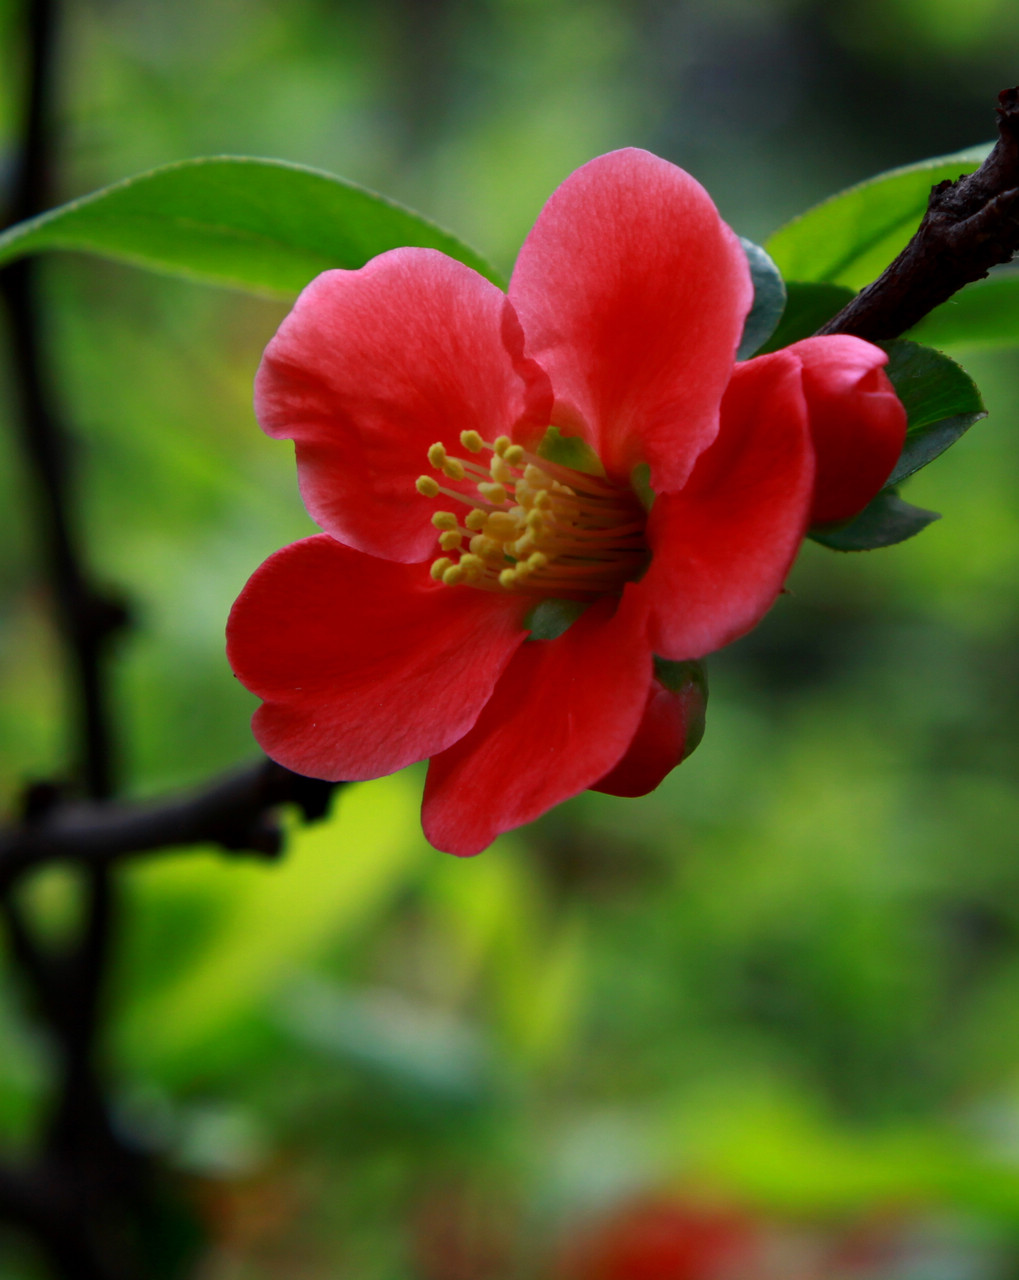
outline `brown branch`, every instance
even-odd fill
[[[904,250],[873,284],[864,289],[818,332],[822,334],[852,334],[873,341],[898,337],[967,284],[985,277],[993,266],[1009,262],[1019,249],[1019,87],[1001,91],[997,110],[999,139],[981,167],[974,173],[938,184],[932,188],[927,211],[918,229]]]
[[[112,802],[56,802],[47,812],[0,832],[0,897],[24,872],[52,862],[70,862],[79,867],[101,868],[134,855],[170,848],[214,844],[230,851],[247,851],[272,859],[282,848],[282,834],[272,812],[284,803],[298,804],[307,822],[325,816],[335,785],[300,776],[271,761],[264,760],[246,769],[225,775],[207,786],[183,796],[138,804],[119,804]]]

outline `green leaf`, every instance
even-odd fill
[[[762,346],[761,353],[771,352],[813,335],[819,327],[836,314],[855,296],[854,291],[844,286],[825,283],[794,281],[785,281],[787,296],[786,306],[780,322],[768,341]]]
[[[884,173],[833,196],[782,227],[768,240],[766,247],[787,280],[828,281],[858,289],[871,282],[893,260],[909,240],[925,212],[931,187],[944,179],[955,179],[977,168],[990,149],[990,143],[947,156],[939,157]]]
[[[938,513],[914,506],[905,502],[890,490],[884,490],[876,496],[861,513],[848,523],[837,527],[815,528],[808,533],[812,540],[833,550],[846,551],[861,551],[891,546],[912,537],[940,517]]]
[[[942,353],[909,341],[898,340],[883,344],[890,356],[886,371],[906,409],[908,421],[907,435],[902,454],[888,481],[888,488],[893,487],[928,464],[952,444],[986,413],[980,394],[972,380],[961,367]]]
[[[756,353],[771,336],[779,322],[786,304],[786,290],[781,274],[773,260],[762,247],[745,238],[739,237],[747,258],[754,287],[754,303],[746,319],[736,358],[743,361]]]
[[[133,177],[7,229],[0,237],[0,264],[40,250],[69,249],[90,252],[152,269],[271,296],[292,297],[318,273],[330,268],[357,268],[384,250],[407,245],[439,249],[501,285],[498,274],[474,251],[422,216],[364,188],[319,171],[278,161],[236,157],[215,157],[182,162]]]
[[[1006,269],[986,280],[969,285],[932,312],[910,331],[909,336],[919,342],[938,347],[953,345],[988,347],[1019,345],[1019,271]]]

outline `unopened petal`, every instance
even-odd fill
[[[809,338],[787,348],[803,362],[803,382],[817,466],[811,524],[845,521],[860,511],[882,488],[902,451],[907,423],[905,410],[883,368],[889,358],[881,348],[848,334]]]

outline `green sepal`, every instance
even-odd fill
[[[706,709],[708,698],[708,683],[706,665],[700,659],[676,662],[654,656],[654,676],[670,692],[684,697],[687,715],[683,760],[690,756],[703,739],[706,725]]]
[[[736,360],[746,360],[756,353],[771,337],[782,316],[786,303],[786,289],[780,271],[768,253],[760,246],[741,236],[740,241],[746,255],[754,288],[754,299],[752,307],[746,318],[741,339],[736,354]]]
[[[530,631],[529,640],[533,641],[557,639],[569,629],[589,607],[589,603],[564,599],[549,598],[539,601],[524,618],[524,627]]]
[[[894,490],[886,489],[881,492],[851,521],[839,525],[814,527],[807,535],[815,542],[837,551],[864,551],[895,545],[914,536],[940,517],[940,513],[917,507],[902,500]]]

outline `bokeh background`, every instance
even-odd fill
[[[468,862],[430,851],[417,828],[421,770],[345,789],[328,824],[295,831],[288,857],[275,867],[197,853],[155,858],[126,872],[131,909],[119,942],[110,1044],[120,1123],[173,1165],[190,1208],[173,1249],[205,1232],[204,1280],[1014,1280],[1019,1274],[1019,523],[1019,354],[1011,350],[953,352],[982,386],[991,416],[910,486],[908,498],[946,517],[911,543],[845,557],[808,544],[785,595],[757,631],[712,659],[708,736],[697,753],[644,801],[584,795]],[[619,145],[640,144],[691,170],[738,232],[759,240],[806,205],[879,170],[991,139],[995,93],[1019,79],[1019,12],[1011,0],[308,0],[205,0],[198,6],[135,0],[67,0],[60,58],[61,197],[69,197],[163,162],[221,152],[279,157],[335,171],[422,209],[506,267],[547,195],[580,162]],[[232,680],[221,651],[224,616],[249,573],[273,549],[312,530],[298,500],[290,449],[261,437],[250,411],[250,379],[283,307],[69,254],[47,263],[49,337],[59,399],[76,430],[84,525],[101,577],[130,596],[139,625],[122,643],[115,684],[130,793],[149,795],[252,757],[249,696]],[[0,443],[0,786],[8,803],[26,778],[53,777],[66,766],[64,692],[26,504],[24,472],[5,432]],[[30,1144],[49,1077],[48,1049],[0,972],[0,1145],[15,1154]],[[16,0],[0,0],[0,149],[11,140],[22,61]],[[75,899],[66,874],[49,872],[30,885],[32,908],[57,932]],[[15,1239],[0,1236],[2,1280],[34,1280],[41,1272]]]

